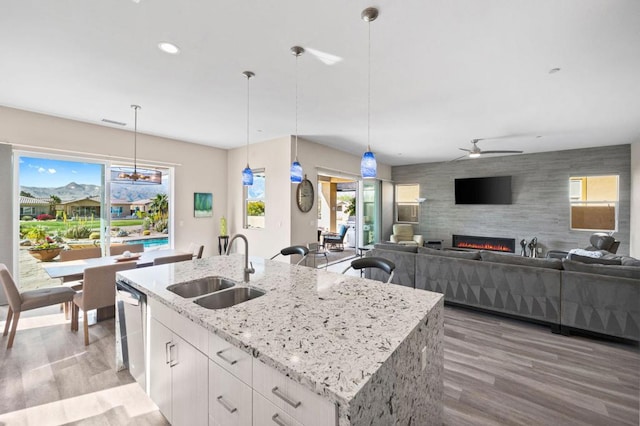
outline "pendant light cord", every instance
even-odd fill
[[[249,82],[251,77],[247,74],[247,119],[246,138],[247,142],[246,146],[246,150],[247,168],[249,164],[249,118],[250,110],[249,106],[250,96],[250,84]]]
[[[371,104],[371,30],[370,32],[371,21],[368,21],[368,88],[367,111],[367,140],[368,144],[367,151],[371,152],[370,143],[370,126]]]
[[[298,62],[299,54],[296,54],[296,59],[295,82],[295,161],[298,162]]]
[[[141,107],[137,105],[131,105],[134,110],[134,176],[137,176],[137,121],[138,109]]]

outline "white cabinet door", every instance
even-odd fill
[[[236,377],[211,360],[209,366],[209,415],[211,419],[210,424],[225,426],[251,426],[252,422],[252,389]]]
[[[175,426],[188,426],[207,425],[208,419],[208,361],[207,357],[174,333],[173,338],[175,348],[171,351],[172,389],[172,418],[171,423]]]
[[[154,318],[151,319],[149,336],[150,342],[150,377],[147,378],[150,386],[150,397],[159,408],[162,414],[166,417],[169,422],[172,422],[171,399],[172,401],[171,388],[171,368],[169,362],[169,352],[173,336],[172,332]]]

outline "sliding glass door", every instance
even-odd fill
[[[381,237],[381,182],[376,179],[368,179],[360,181],[359,192],[359,205],[360,205],[358,217],[360,225],[359,246],[365,246],[373,244],[380,241]]]
[[[62,250],[81,246],[100,247],[104,254],[105,231],[108,221],[105,205],[105,163],[32,153],[17,153],[14,158],[16,166],[18,203],[18,237],[19,245],[17,249],[18,283],[21,289],[25,290],[59,284],[59,280],[51,280],[44,270],[40,267],[40,263],[56,260]]]
[[[16,228],[18,244],[16,248],[16,276],[19,287],[23,290],[55,285],[59,285],[59,280],[52,280],[41,266],[42,262],[59,261],[60,251],[99,246],[101,255],[109,255],[111,246],[126,244],[142,244],[145,250],[171,247],[170,236],[171,223],[170,210],[170,182],[172,169],[161,169],[163,184],[117,183],[110,180],[111,170],[121,166],[102,161],[38,153],[14,152],[14,175],[16,203],[18,211]]]

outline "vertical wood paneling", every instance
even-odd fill
[[[421,205],[419,231],[427,239],[441,239],[450,247],[452,234],[491,236],[530,240],[536,236],[543,251],[554,249],[565,250],[588,247],[591,231],[570,231],[569,188],[569,176],[619,174],[619,199],[618,230],[614,235],[621,243],[617,253],[629,255],[630,215],[630,144],[595,148],[497,157],[490,157],[452,162],[418,164],[392,167],[392,178],[395,183],[420,183],[420,196],[427,200]],[[454,194],[454,178],[497,176],[512,175],[513,205],[455,205]]]

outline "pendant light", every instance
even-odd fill
[[[298,183],[302,182],[303,174],[303,170],[301,165],[298,160],[298,60],[299,56],[305,52],[304,48],[299,46],[295,46],[290,49],[292,54],[296,56],[296,72],[295,76],[296,80],[295,89],[295,159],[291,166],[290,171],[290,179],[291,183]]]
[[[130,167],[115,167],[111,168],[111,180],[113,183],[130,184],[162,184],[162,172],[158,170],[139,169],[137,166],[137,122],[138,110],[142,108],[138,105],[130,105],[134,110],[134,166],[132,170]]]
[[[247,132],[246,137],[247,141],[246,144],[246,148],[247,164],[245,168],[242,172],[242,182],[243,186],[253,186],[253,173],[249,165],[249,109],[250,89],[249,80],[256,75],[250,71],[244,71],[243,74],[247,79]]]
[[[368,23],[368,82],[367,117],[367,151],[363,154],[361,162],[361,174],[364,179],[376,178],[377,174],[377,165],[375,157],[370,147],[370,132],[371,88],[371,42],[370,23],[376,19],[379,13],[377,8],[370,7],[364,10],[361,14],[361,18]]]

